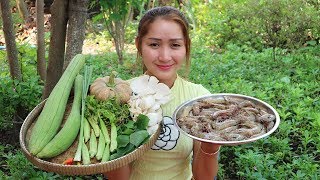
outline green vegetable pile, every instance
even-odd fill
[[[102,162],[118,158],[127,154],[131,152],[148,140],[150,136],[147,130],[149,119],[146,115],[139,115],[136,121],[133,121],[130,115],[129,106],[130,105],[121,103],[115,98],[111,98],[103,101],[101,100],[97,100],[92,94],[86,97],[85,119],[86,118],[91,126],[93,131],[95,135],[94,138],[98,138],[98,151],[99,151],[99,144],[104,140],[106,145],[100,145],[106,149],[101,151],[103,151],[102,156],[109,156],[105,158],[99,156],[95,155],[97,159],[102,158]],[[109,137],[101,138],[101,134]],[[90,154],[91,158],[95,156]],[[110,146],[107,144],[110,143]],[[90,146],[89,151],[90,153]]]

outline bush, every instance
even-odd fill
[[[37,74],[36,67],[36,49],[33,47],[26,44],[20,44],[18,47],[19,55],[19,59],[21,66],[21,70],[23,75],[22,80],[12,80],[9,72],[9,68],[6,62],[0,62],[0,67],[2,71],[0,75],[0,130],[5,129],[12,127],[12,120],[17,108],[19,108],[26,113],[30,112],[41,100],[42,91],[43,83],[40,78]],[[5,51],[1,51],[0,58],[2,59],[6,59],[6,55]],[[26,117],[19,117],[23,119]]]
[[[15,113],[17,108],[19,107],[23,108],[25,112],[29,112],[41,101],[42,87],[39,83],[39,77],[37,76],[35,77],[30,77],[27,82],[20,81],[16,80],[12,80],[11,78],[0,78],[1,83],[0,86],[0,129],[6,129],[12,125],[12,121],[14,113]],[[19,117],[23,119],[26,117]]]
[[[318,23],[320,19],[319,5],[312,1],[290,0],[264,0],[260,1],[256,0],[227,1],[213,1],[213,3],[201,4],[196,5],[199,12],[196,13],[198,27],[197,36],[201,37],[203,43],[210,47],[214,46],[225,47],[229,44],[246,45],[252,46],[256,49],[261,50],[265,47],[277,47],[285,49],[293,49],[299,47],[301,47],[309,41],[319,44],[320,30]]]

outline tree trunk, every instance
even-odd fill
[[[123,58],[124,42],[124,30],[121,23],[119,22],[120,23],[115,23],[115,37],[114,39],[116,51],[119,59],[119,64],[123,64]]]
[[[173,0],[159,0],[159,6],[167,6],[171,5],[172,1]]]
[[[25,4],[24,0],[16,0],[17,7],[21,18],[25,21],[26,21],[29,15],[29,13],[27,9],[26,2]]]
[[[11,14],[10,7],[9,2],[10,4],[10,0],[3,0],[0,2],[1,10],[1,15],[3,23],[3,28],[6,46],[7,56],[9,64],[11,78],[13,79],[22,80],[22,76],[20,67],[18,59],[18,53],[15,40],[15,36]],[[22,108],[20,104],[16,107],[16,111],[14,115],[13,122],[14,127],[13,131],[12,142],[17,142],[18,140],[20,128],[22,123],[25,116],[25,111],[23,111],[23,106]]]
[[[11,78],[21,80],[22,78],[20,66],[18,60],[18,53],[15,40],[15,35],[14,31],[12,18],[9,4],[11,0],[2,0],[0,4],[1,6],[1,15],[3,23],[3,28],[6,46],[8,60],[9,64]]]
[[[147,10],[148,9],[153,9],[151,8],[155,7],[155,0],[148,0]]]
[[[63,72],[64,57],[65,49],[66,32],[67,22],[67,15],[68,1],[62,0],[55,0],[52,5],[50,10],[52,15],[51,18],[51,32],[49,52],[49,57],[48,61],[47,74],[44,90],[42,98],[44,99],[48,97],[56,84],[60,78]]]
[[[36,17],[37,31],[37,69],[38,73],[40,76],[41,80],[45,81],[46,79],[46,69],[45,50],[44,29],[44,0],[37,0],[36,3],[36,13],[37,19]]]
[[[87,17],[88,4],[88,0],[69,0],[68,14],[69,18],[67,33],[67,39],[66,56],[64,64],[64,69],[65,69],[73,57],[77,54],[82,53],[83,42],[85,38],[85,28]]]
[[[117,1],[117,3],[110,7],[104,8],[104,16],[107,27],[107,29],[109,33],[112,37],[114,41],[115,46],[118,57],[119,64],[123,64],[123,59],[124,43],[126,26],[132,17],[133,13],[133,9],[131,5],[132,4],[128,4],[124,1]],[[115,12],[121,12],[120,8],[127,8],[127,9],[126,13],[118,14],[119,18],[115,18],[109,15]]]

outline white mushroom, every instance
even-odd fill
[[[158,113],[148,113],[147,116],[150,120],[149,121],[148,126],[152,126],[158,123],[159,119],[162,119],[162,115],[160,113],[160,117]]]
[[[153,134],[157,129],[162,119],[162,112],[161,105],[165,104],[171,100],[171,92],[169,87],[163,83],[159,83],[159,80],[153,76],[143,75],[131,81],[130,86],[133,92],[132,97],[131,95],[129,102],[131,115],[135,121],[139,114],[143,114],[147,116],[150,120],[148,126],[147,131],[148,129],[149,134]]]
[[[148,127],[148,129],[147,130],[150,135],[155,133],[157,130],[159,126],[159,124],[155,124],[155,125]]]
[[[155,103],[156,105],[156,100],[154,96],[150,95],[148,95],[144,96],[141,100],[142,100],[141,104],[141,108],[143,109],[147,109],[151,108]]]

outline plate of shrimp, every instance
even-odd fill
[[[252,142],[270,135],[277,129],[280,123],[280,118],[278,112],[269,104],[259,99],[253,97],[240,94],[224,93],[217,94],[212,94],[198,97],[185,102],[178,106],[174,112],[173,117],[174,122],[178,129],[190,137],[197,140],[222,145],[237,145]]]

